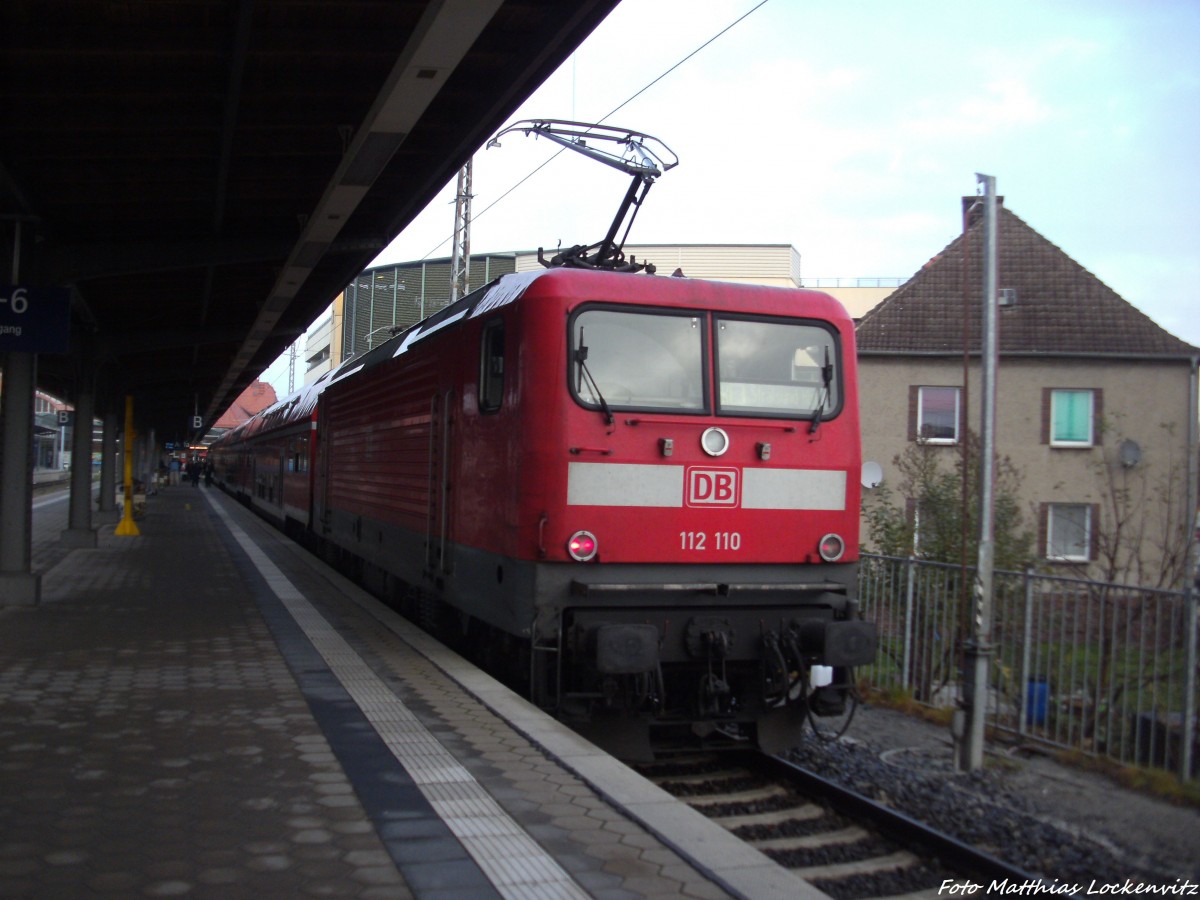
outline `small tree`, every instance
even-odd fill
[[[1169,449],[1180,446],[1173,423],[1160,423],[1165,439],[1158,444],[1166,449],[1155,459],[1144,459],[1119,427],[1119,416],[1103,420],[1104,444],[1092,463],[1099,502],[1093,537],[1096,558],[1088,598],[1096,623],[1094,684],[1087,687],[1095,700],[1083,709],[1082,733],[1099,745],[1116,737],[1106,733],[1105,712],[1120,708],[1125,694],[1135,691],[1157,698],[1161,693],[1152,686],[1157,681],[1163,685],[1161,696],[1169,697],[1168,685],[1178,676],[1171,664],[1183,654],[1167,652],[1182,640],[1188,627],[1182,600],[1163,609],[1136,591],[1121,586],[1179,591],[1189,575],[1188,564],[1193,524],[1185,490],[1187,457]],[[1148,653],[1149,664],[1139,663],[1133,671],[1126,660],[1135,647]],[[1166,703],[1166,709],[1179,702],[1177,698]]]
[[[1094,523],[1098,578],[1103,581],[1166,589],[1181,589],[1188,574],[1188,557],[1192,536],[1192,522],[1185,493],[1181,486],[1186,484],[1186,458],[1167,450],[1163,458],[1142,461],[1126,454],[1126,447],[1134,446],[1120,430],[1115,418],[1105,420],[1102,425],[1106,438],[1103,449],[1092,464],[1100,497],[1100,522]],[[1161,423],[1159,427],[1167,437],[1161,445],[1170,448],[1179,446],[1174,423]]]
[[[885,484],[864,498],[864,515],[874,548],[885,555],[912,556],[925,560],[974,565],[978,552],[980,511],[979,480],[980,440],[970,431],[966,437],[966,461],[961,450],[919,441],[910,445],[892,461],[901,474],[895,493]],[[1033,563],[1034,534],[1025,526],[1019,500],[1020,474],[1007,456],[996,459],[994,494],[995,568],[1020,570]],[[967,466],[967,504],[963,504],[963,465]]]
[[[965,617],[957,614],[969,600],[968,593],[973,580],[955,565],[975,566],[978,554],[980,510],[979,473],[980,441],[968,432],[965,447],[951,448],[919,441],[893,459],[900,476],[894,489],[884,485],[865,498],[863,511],[873,548],[886,555],[910,557],[952,565],[924,573],[919,592],[920,600],[910,612],[910,656],[915,662],[909,678],[915,700],[933,702],[939,689],[957,677],[957,659]],[[997,460],[994,490],[994,562],[997,569],[1023,569],[1032,562],[1034,535],[1025,527],[1018,498],[1020,475],[1007,456]],[[903,652],[902,642],[893,641],[880,652]],[[967,503],[962,502],[966,483]]]

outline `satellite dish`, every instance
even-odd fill
[[[1118,455],[1122,466],[1126,468],[1130,468],[1136,465],[1140,461],[1142,452],[1140,446],[1134,441],[1130,439],[1125,439],[1120,445],[1118,449]]]
[[[883,480],[883,472],[881,467],[878,463],[871,461],[862,463],[861,476],[861,483],[863,487],[870,489],[877,487]]]

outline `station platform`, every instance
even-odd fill
[[[42,575],[40,605],[0,608],[0,898],[101,896],[451,898],[816,897],[820,893],[582,739],[411,625],[213,487],[165,487],[149,499],[136,537],[117,537],[113,521],[101,525],[96,549],[63,550]],[[35,504],[35,521],[53,511]]]

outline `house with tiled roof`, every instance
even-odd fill
[[[1150,586],[1178,586],[1183,574],[1195,508],[1197,403],[1195,382],[1200,349],[1169,334],[1002,204],[997,215],[998,282],[997,452],[1015,465],[1026,526],[1037,535],[1036,556],[1048,571]],[[984,232],[980,198],[964,199],[964,231],[897,290],[863,317],[857,329],[864,459],[880,464],[883,483],[896,487],[896,458],[916,441],[949,454],[959,453],[967,428],[978,435]]]
[[[249,385],[220,417],[214,425],[211,433],[214,437],[245,422],[261,411],[275,404],[278,399],[274,387],[266,382],[257,379]]]

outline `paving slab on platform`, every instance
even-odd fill
[[[187,485],[164,489],[149,499],[138,537],[117,537],[110,523],[100,529],[97,549],[72,550],[42,576],[41,605],[0,609],[0,897],[147,896],[561,897],[774,896],[783,888],[759,856],[734,854],[712,834],[691,835],[696,823],[677,802],[640,793],[636,776],[470,666],[304,552],[221,493]],[[645,828],[673,806],[683,818],[677,840]],[[565,750],[561,762],[547,748]]]

